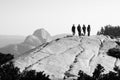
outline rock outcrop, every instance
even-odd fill
[[[5,47],[1,48],[0,47],[0,52],[5,53],[9,53],[15,56],[16,57],[17,57],[23,54],[31,49],[32,49],[40,45],[49,41],[51,41],[51,36],[46,30],[42,28],[43,29],[39,29],[35,31],[32,35],[27,36],[25,40],[21,43],[19,44],[9,45]]]
[[[25,54],[13,60],[16,67],[20,68],[21,71],[26,70],[35,70],[39,72],[43,70],[45,74],[50,76],[51,79],[55,79],[55,80],[59,79],[63,79],[64,77],[68,78],[72,77],[74,78],[78,77],[78,72],[81,70],[85,73],[91,76],[92,76],[95,69],[98,64],[101,64],[104,68],[104,74],[109,73],[107,72],[112,71],[114,72],[113,68],[116,66],[120,67],[120,61],[116,58],[108,55],[107,53],[109,49],[115,48],[118,46],[119,46],[115,41],[105,36],[93,36],[87,37],[89,36],[82,36],[80,37],[76,36],[72,36],[68,35],[65,37],[59,38],[43,44],[29,51]],[[68,73],[72,76],[67,77],[66,73]]]
[[[51,36],[45,29],[41,28],[42,29],[38,29],[32,34],[35,36],[40,40],[41,40],[42,43],[47,42],[51,40]]]

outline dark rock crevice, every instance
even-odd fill
[[[83,47],[82,48],[81,44],[79,44],[79,47],[81,47],[82,51],[78,53],[75,57],[75,58],[72,64],[70,65],[68,70],[64,73],[65,75],[64,79],[65,77],[65,80],[70,77],[79,77],[76,75],[74,75],[70,73],[70,72],[74,66],[78,61],[78,57],[85,51]],[[82,39],[84,38],[80,39],[80,42],[82,42]]]

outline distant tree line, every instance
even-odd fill
[[[100,31],[97,32],[97,35],[102,35],[100,34],[104,35],[107,35],[113,38],[115,38],[120,37],[120,26],[117,26],[107,25],[103,27],[101,27]]]

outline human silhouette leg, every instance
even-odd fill
[[[73,37],[75,34],[75,32],[73,32]]]
[[[83,34],[85,37],[85,31],[83,29]]]
[[[88,37],[90,35],[88,30]]]

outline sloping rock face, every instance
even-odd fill
[[[65,76],[67,79],[71,77],[76,79],[78,76],[78,72],[81,70],[85,73],[91,76],[92,76],[97,64],[101,64],[104,68],[104,73],[108,73],[110,71],[115,71],[112,69],[116,66],[120,66],[120,61],[115,58],[116,57],[108,56],[107,54],[108,50],[112,48],[117,48],[115,47],[119,46],[115,41],[105,36],[89,36],[91,37],[85,36],[78,37],[76,36],[65,36],[67,37],[59,38],[50,42],[48,42],[32,50],[20,57],[13,60],[14,61],[14,65],[18,67],[21,71],[26,70],[35,70],[39,72],[43,70],[45,74],[50,76],[51,79],[55,79],[55,80],[59,79],[63,79]],[[65,75],[68,74],[69,74],[69,76]]]

